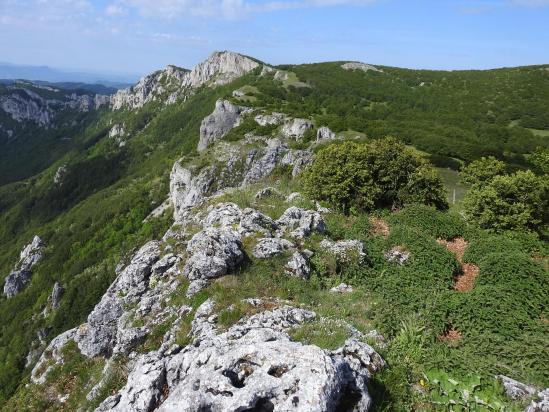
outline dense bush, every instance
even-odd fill
[[[505,163],[493,157],[483,157],[475,161],[466,166],[461,170],[460,175],[462,182],[473,185],[485,184],[497,176],[505,173]]]
[[[418,203],[430,205],[443,209],[448,207],[445,191],[442,182],[434,169],[419,155],[394,139],[388,138],[366,144],[347,142],[328,146],[317,153],[314,162],[308,169],[304,177],[305,187],[309,195],[314,198],[327,201],[345,214],[355,211],[370,210],[377,207],[400,207],[406,204],[414,204]]]
[[[513,232],[509,231],[498,234],[487,235],[483,233],[472,239],[465,251],[463,259],[465,262],[477,264],[487,255],[494,253],[511,254],[518,251],[529,255],[536,254],[542,254],[546,253],[544,244],[535,233],[529,232]]]
[[[483,185],[477,184],[467,194],[464,201],[464,207],[466,215],[470,221],[485,229],[497,231],[519,229],[540,230],[548,221],[549,184],[545,178],[536,176],[530,171],[519,171],[512,175],[496,176]]]
[[[466,227],[465,223],[461,217],[455,214],[441,212],[432,207],[421,205],[412,205],[394,214],[389,217],[389,222],[400,225],[416,228],[429,235],[435,238],[450,239],[460,236],[464,236],[466,232]]]

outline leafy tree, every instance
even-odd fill
[[[447,208],[446,194],[439,176],[429,163],[413,150],[392,138],[387,138],[366,144],[347,142],[331,145],[318,152],[313,163],[304,176],[306,190],[311,197],[327,201],[347,214],[353,210],[370,210],[376,207],[400,207],[406,204],[420,203],[443,209]]]
[[[544,178],[536,175],[530,171],[519,171],[514,174],[497,176],[484,185],[476,184],[468,193],[464,201],[465,213],[469,220],[477,224],[482,228],[496,231],[520,229],[540,229],[543,224],[547,223],[547,211],[549,196],[549,186]]]
[[[549,175],[549,148],[542,148],[540,147],[532,154],[529,160],[540,173],[545,175]]]
[[[462,169],[460,173],[461,180],[465,183],[472,185],[481,184],[487,182],[496,176],[501,175],[505,173],[505,163],[491,156],[487,157],[483,157],[471,163]]]

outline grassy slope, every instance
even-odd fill
[[[141,221],[167,194],[168,173],[174,160],[183,155],[192,156],[196,145],[200,120],[210,112],[217,97],[230,95],[232,90],[244,86],[256,98],[248,100],[252,104],[304,117],[313,116],[318,126],[326,124],[337,130],[356,130],[372,138],[391,133],[428,152],[437,152],[467,160],[482,154],[495,153],[513,162],[525,163],[520,154],[541,143],[517,124],[508,135],[499,136],[501,123],[508,131],[510,119],[521,119],[549,95],[544,87],[531,88],[547,74],[538,73],[536,68],[510,69],[506,71],[445,73],[410,71],[386,68],[386,74],[344,72],[336,64],[328,64],[290,67],[299,79],[313,87],[294,89],[266,78],[248,76],[227,87],[214,90],[206,89],[187,102],[161,109],[151,105],[135,113],[100,113],[82,132],[81,142],[68,154],[59,154],[57,163],[31,179],[0,187],[0,272],[8,273],[21,247],[36,233],[42,236],[48,245],[47,257],[39,267],[30,286],[21,294],[10,301],[0,300],[1,337],[0,348],[0,404],[17,388],[24,370],[24,359],[37,327],[52,327],[52,336],[82,322],[114,276],[113,268],[119,258],[151,237],[159,236],[169,223],[169,215],[144,226]],[[379,258],[388,242],[351,229],[353,222],[348,227],[336,228],[341,237],[362,237],[372,248],[377,260],[371,271],[360,276],[375,277],[363,284],[352,303],[333,303],[317,310],[351,315],[352,322],[379,325],[387,336],[413,340],[424,334],[413,329],[428,327],[427,343],[421,341],[419,352],[408,355],[399,348],[386,355],[400,366],[381,378],[379,390],[383,405],[410,406],[414,401],[408,383],[416,383],[427,364],[461,374],[471,370],[477,373],[492,373],[495,359],[488,351],[491,341],[504,346],[500,334],[489,335],[481,351],[475,352],[480,334],[467,335],[457,348],[446,348],[435,340],[446,321],[436,310],[433,318],[416,320],[409,337],[402,330],[401,321],[411,322],[408,318],[419,311],[414,302],[402,302],[392,312],[389,303],[415,292],[426,308],[438,303],[439,293],[446,293],[454,260],[447,260],[445,281],[428,284],[439,292],[426,294],[414,286],[417,266],[408,272],[410,283],[402,283],[401,273],[383,264]],[[523,364],[516,377],[538,382],[544,381],[538,364],[532,363],[543,340],[538,329],[533,328],[531,349],[518,358]],[[61,280],[68,289],[60,309],[51,319],[28,320],[42,308],[53,283]],[[104,135],[110,120],[126,123],[131,136],[128,146],[120,150]],[[57,165],[68,162],[71,172],[70,179],[79,190],[67,193],[53,187],[51,181]],[[318,294],[311,299],[318,302],[326,298],[325,287],[343,278],[353,280],[353,272],[335,274],[328,272],[320,276]],[[432,244],[435,234],[426,239],[431,248],[422,257],[424,261],[448,255]],[[515,345],[494,347],[509,348],[504,355],[509,362],[523,350],[522,334]],[[402,227],[396,240],[401,241],[416,223],[405,221],[395,224]],[[444,170],[443,175],[449,187],[459,186],[455,172]],[[326,338],[315,341],[314,331],[302,331],[301,338],[322,343]],[[416,89],[419,80],[432,83],[430,89]],[[365,299],[372,299],[378,310],[362,304]],[[253,266],[251,278],[265,269]],[[290,289],[298,296],[301,286],[292,284]],[[388,278],[382,282],[375,276],[380,273]],[[526,91],[535,98],[525,100]],[[485,114],[488,106],[494,115]],[[514,243],[511,250],[521,249]],[[472,303],[462,302],[465,308]],[[497,104],[489,103],[497,97]],[[94,169],[98,174],[87,174]]]

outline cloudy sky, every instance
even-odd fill
[[[24,64],[35,64],[90,71],[144,74],[169,64],[191,67],[215,50],[231,50],[243,53],[273,64],[311,62],[331,60],[358,60],[376,64],[406,67],[446,69],[479,68],[549,63],[549,0],[219,0],[0,0],[0,61]]]

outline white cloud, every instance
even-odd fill
[[[129,7],[134,7],[142,16],[170,18],[184,15],[216,17],[225,18],[237,18],[252,13],[256,13],[269,12],[279,10],[318,7],[344,6],[349,5],[360,6],[370,4],[378,0],[266,0],[262,1],[244,0],[119,0],[119,2]]]
[[[115,4],[109,4],[105,10],[105,13],[109,16],[122,16],[127,14],[127,10],[119,5]]]

